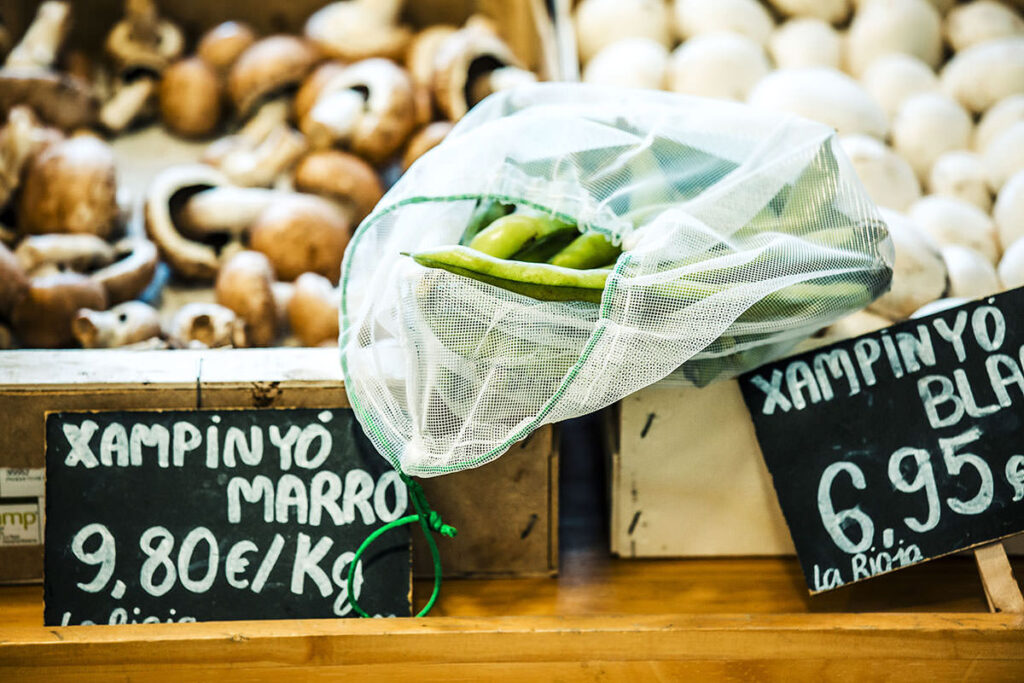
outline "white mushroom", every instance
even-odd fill
[[[839,69],[841,57],[841,43],[839,35],[831,25],[819,19],[811,18],[794,18],[781,25],[772,33],[769,43],[769,51],[777,67],[782,68],[821,66]]]
[[[861,133],[884,139],[888,131],[888,120],[886,114],[855,80],[837,70],[823,67],[806,67],[804,68],[781,69],[769,74],[754,86],[747,100],[751,105],[792,113],[816,120],[831,126],[841,135]]]
[[[958,245],[949,245],[942,248],[941,253],[947,268],[949,280],[948,296],[972,299],[984,297],[1001,291],[1001,285],[994,265],[976,250]]]
[[[955,150],[944,153],[935,160],[928,177],[928,189],[930,193],[953,196],[971,203],[986,212],[992,208],[992,198],[988,188],[986,167],[980,155],[964,150]]]
[[[901,214],[882,208],[881,215],[887,226],[894,246],[895,254],[891,289],[868,307],[873,311],[893,320],[902,320],[925,304],[943,296],[947,286],[947,271],[939,249],[917,226],[913,221]]]
[[[891,118],[895,115],[906,98],[921,93],[939,91],[939,79],[929,66],[916,57],[899,53],[893,53],[876,58],[861,76],[860,80],[864,88],[882,107]]]
[[[998,275],[1004,287],[1010,289],[1024,286],[1024,239],[1018,239],[1007,248],[997,268]]]
[[[1015,123],[1024,121],[1024,94],[1009,95],[986,110],[975,128],[972,145],[974,151],[983,152],[991,141]]]
[[[972,112],[982,112],[1009,95],[1024,93],[1024,37],[1012,37],[987,41],[958,53],[943,67],[940,77],[942,88],[948,94],[954,97]]]
[[[933,163],[943,152],[967,148],[972,130],[972,119],[954,99],[940,93],[923,93],[904,100],[893,122],[892,131],[893,149],[907,160],[921,179],[926,179]]]
[[[1024,168],[1009,178],[1003,185],[999,192],[992,212],[1001,244],[1006,247],[1024,238]]]
[[[847,35],[846,65],[851,74],[858,76],[864,72],[874,59],[889,53],[903,53],[915,56],[933,68],[939,64],[942,54],[941,17],[934,7],[925,0],[872,0],[861,6],[855,14]]]
[[[916,319],[926,317],[953,308],[957,307],[969,302],[967,298],[945,297],[926,304],[910,315],[909,319]]]
[[[668,48],[671,43],[669,13],[664,0],[582,0],[575,10],[575,26],[581,61],[587,63],[604,48],[624,38],[648,38]]]
[[[975,0],[953,8],[945,18],[944,27],[945,38],[954,50],[958,52],[989,40],[1024,34],[1024,20],[1010,8],[1003,4],[994,0]]]
[[[839,141],[872,200],[881,206],[900,211],[905,210],[921,196],[921,189],[917,178],[909,164],[884,144],[875,138],[864,135],[842,136]]]
[[[971,248],[979,252],[992,263],[998,262],[1000,250],[995,225],[988,215],[974,205],[957,198],[939,195],[929,195],[916,202],[908,211],[908,216],[940,246],[959,245]]]
[[[864,335],[891,326],[893,322],[889,319],[862,309],[838,320],[825,330],[824,337],[831,341],[838,341]]]
[[[758,43],[742,35],[729,33],[718,33],[695,36],[686,41],[673,52],[669,63],[668,76],[668,87],[676,92],[712,97],[743,100],[754,85],[770,72],[771,68],[764,51]]]
[[[1024,168],[1024,120],[1010,126],[989,142],[983,152],[983,158],[987,169],[989,186],[992,191],[998,194],[1001,188],[1011,175]]]
[[[674,12],[677,28],[683,39],[706,33],[731,32],[746,36],[762,46],[766,45],[774,28],[774,21],[766,9],[756,0],[674,0]]]
[[[610,86],[660,89],[664,87],[669,57],[668,50],[660,43],[648,38],[625,38],[603,48],[587,63],[583,73],[583,82]]]
[[[770,4],[776,8],[783,15],[795,17],[807,17],[837,25],[846,19],[850,11],[850,0],[770,0]]]

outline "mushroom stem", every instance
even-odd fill
[[[245,125],[240,128],[237,135],[254,143],[258,143],[262,141],[279,125],[287,121],[289,112],[289,102],[284,98],[278,98],[264,103]]]
[[[116,132],[120,131],[127,127],[141,111],[156,91],[156,79],[144,75],[129,83],[122,84],[102,107],[99,116],[101,122],[108,130]]]
[[[70,16],[70,9],[68,3],[50,0],[40,5],[33,21],[18,44],[9,53],[6,60],[6,67],[28,67],[47,68],[52,65],[67,32]]]
[[[126,20],[130,26],[130,32],[132,39],[141,43],[156,44],[159,40],[159,17],[155,3],[151,0],[126,0]]]
[[[292,166],[306,150],[307,146],[305,138],[287,124],[282,124],[277,127],[260,143],[254,146],[244,145],[225,156],[219,167],[231,181],[244,186],[269,186],[282,173]]]
[[[179,219],[192,230],[204,233],[223,233],[240,234],[254,222],[262,212],[282,195],[279,191],[264,188],[222,186],[201,191],[191,197],[186,203]]]
[[[523,85],[536,82],[536,76],[530,71],[516,67],[509,66],[496,69],[485,74],[474,80],[471,85],[471,92],[472,104],[476,104],[493,93]]]

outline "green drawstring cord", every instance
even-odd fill
[[[406,486],[415,509],[416,513],[392,521],[377,529],[366,538],[356,552],[350,564],[347,579],[347,588],[348,600],[357,614],[362,617],[371,617],[368,613],[359,606],[354,595],[354,580],[356,568],[361,557],[371,543],[388,530],[419,521],[427,541],[432,557],[434,569],[434,587],[430,598],[423,608],[416,616],[423,617],[430,611],[439,596],[442,580],[442,571],[440,554],[432,533],[437,533],[450,538],[455,537],[458,532],[455,528],[442,522],[440,514],[430,508],[421,486],[405,474],[400,472],[400,477]]]

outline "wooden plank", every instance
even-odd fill
[[[0,633],[0,672],[20,681],[29,674],[39,677],[74,673],[162,677],[189,671],[247,670],[264,675],[334,667],[340,674],[350,667],[389,667],[398,662],[409,671],[423,666],[462,665],[468,673],[496,675],[506,665],[529,663],[548,665],[589,661],[596,657],[608,662],[774,662],[779,671],[790,662],[810,661],[826,667],[841,661],[864,664],[892,658],[894,653],[920,671],[961,659],[981,668],[989,661],[1006,670],[1024,671],[1024,617],[1006,614],[958,615],[705,615],[667,614],[648,616],[436,618],[423,619],[290,621],[73,627],[40,629],[5,628]]]
[[[994,543],[974,549],[974,553],[990,611],[1024,614],[1024,597],[1014,575],[1004,547],[1002,543]]]

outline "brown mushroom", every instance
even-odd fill
[[[493,33],[478,27],[467,27],[446,38],[436,53],[433,89],[435,100],[443,113],[452,121],[457,121],[477,102],[480,95],[480,88],[473,88],[477,79],[489,77],[491,72],[506,67],[515,67],[521,71],[521,66],[507,45]],[[488,85],[490,89],[496,86]]]
[[[166,331],[170,343],[177,348],[193,348],[246,347],[244,323],[229,309],[216,303],[192,302],[181,307],[175,314]]]
[[[67,345],[73,340],[71,322],[78,310],[84,308],[103,310],[107,305],[105,293],[101,285],[85,275],[71,272],[48,275],[33,279],[25,296],[14,306],[11,316],[11,321],[19,341],[27,347],[44,348],[59,348]]]
[[[271,345],[277,336],[277,310],[272,285],[274,281],[274,271],[266,255],[256,251],[240,251],[221,267],[216,280],[215,289],[217,303],[231,309],[245,323],[246,339],[250,345],[261,347]]]
[[[406,68],[414,84],[430,88],[433,82],[434,74],[434,66],[437,53],[441,45],[458,30],[455,26],[444,24],[437,24],[424,29],[417,33],[410,44],[405,61]]]
[[[125,18],[117,23],[108,35],[105,47],[117,70],[118,80],[111,98],[101,108],[99,117],[104,126],[114,132],[121,131],[146,112],[157,91],[157,79],[166,67],[183,53],[184,42],[183,35],[175,24],[159,17],[154,0],[125,0]]]
[[[109,265],[114,261],[115,255],[113,247],[100,237],[92,234],[54,234],[31,235],[23,239],[15,249],[14,254],[24,272],[33,278],[44,271],[51,272],[70,270],[82,273]]]
[[[158,174],[149,187],[144,211],[146,231],[165,260],[176,273],[185,278],[212,281],[232,242],[240,239],[240,235],[227,233],[189,234],[184,232],[179,217],[180,209],[190,196],[207,189],[229,184],[227,178],[213,167],[201,164],[192,164],[171,167]]]
[[[446,121],[439,121],[427,125],[412,137],[407,145],[402,161],[403,171],[407,169],[422,155],[442,142],[455,125]]]
[[[17,348],[12,330],[8,326],[1,322],[0,323],[0,350],[11,350]]]
[[[289,322],[292,330],[304,346],[317,346],[328,340],[337,341],[339,334],[339,316],[340,296],[339,292],[328,279],[314,273],[305,273],[296,280],[294,293],[288,307]]]
[[[151,305],[138,301],[130,301],[120,304],[106,311],[100,311],[87,308],[80,309],[72,320],[71,325],[72,334],[77,342],[85,349],[123,347],[158,337],[161,333],[159,314]]]
[[[54,232],[89,233],[105,237],[111,234],[118,212],[115,155],[108,144],[91,135],[80,135],[51,144],[33,159],[26,172],[19,204],[19,227],[26,233],[49,233]]]
[[[319,97],[325,85],[336,76],[344,71],[346,65],[339,61],[328,61],[319,65],[305,78],[297,91],[292,104],[295,122],[301,122],[307,116]]]
[[[313,147],[327,147],[339,142],[372,163],[379,164],[389,159],[407,139],[415,124],[415,107],[412,84],[404,70],[386,59],[368,59],[351,65],[324,85],[320,96],[300,125]]]
[[[158,259],[157,248],[151,241],[140,237],[128,237],[114,245],[115,261],[109,265],[96,271],[91,274],[92,279],[104,287],[109,303],[118,304],[139,296],[153,280],[156,270]]]
[[[4,245],[0,243],[0,317],[8,317],[16,304],[27,294],[29,287],[29,279],[13,253]]]
[[[221,94],[220,81],[215,71],[197,56],[175,62],[166,69],[161,80],[159,92],[161,113],[164,124],[172,131],[186,137],[202,137],[212,132],[219,122],[221,110]]]
[[[40,4],[34,19],[20,42],[10,51],[4,66],[0,71],[0,112],[5,113],[18,104],[27,105],[46,121],[65,130],[89,125],[96,116],[96,102],[87,82],[70,74],[55,71],[51,68],[66,35],[70,20],[69,3],[49,1]]]
[[[305,24],[305,35],[326,55],[352,62],[374,56],[399,60],[403,55],[412,35],[410,28],[397,24],[402,6],[402,0],[344,0],[326,5],[310,16]]]
[[[266,102],[238,133],[218,139],[209,145],[203,155],[203,161],[217,167],[235,184],[246,186],[268,186],[288,170],[307,148],[305,139],[287,123],[288,103],[280,99]]]
[[[30,159],[47,146],[62,139],[62,134],[56,129],[42,126],[27,106],[17,105],[9,111],[6,125],[0,131],[0,207],[4,207],[22,181],[23,169]]]
[[[244,23],[235,21],[226,21],[215,26],[206,32],[201,38],[197,47],[197,56],[216,71],[223,73],[227,71],[244,51],[256,41],[256,34],[250,26]]]
[[[353,224],[357,224],[370,213],[383,195],[383,189],[379,178],[373,168],[359,157],[337,150],[323,150],[313,152],[305,156],[295,168],[293,180],[296,190],[323,196],[338,202],[347,208]]]
[[[316,51],[305,41],[297,37],[285,35],[275,35],[258,40],[240,54],[232,67],[228,79],[228,92],[238,112],[243,116],[250,114],[262,100],[284,89],[298,85],[315,64],[318,58]]]
[[[337,283],[339,277],[341,261],[350,236],[350,225],[341,209],[331,202],[317,196],[302,194],[291,194],[272,204],[249,229],[250,247],[265,254],[271,262],[278,277],[282,280],[294,280],[304,272],[316,272]]]

